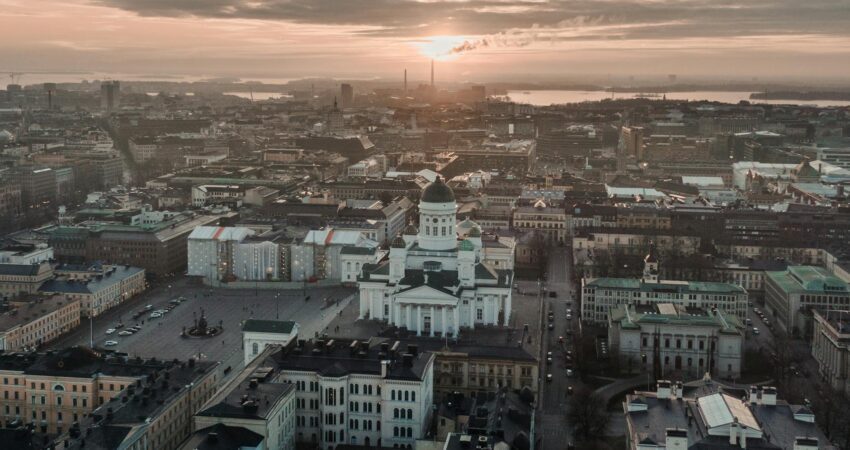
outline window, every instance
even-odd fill
[[[479,308],[478,308],[476,313],[477,319],[478,320],[483,320],[483,309]]]
[[[254,355],[257,355],[258,353],[259,348],[258,343],[253,343],[252,346],[252,350]]]

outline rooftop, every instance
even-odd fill
[[[279,333],[286,334],[291,334],[296,325],[296,322],[290,321],[264,320],[256,319],[249,319],[244,322],[242,329],[243,332]]]
[[[598,288],[638,290],[642,292],[661,292],[685,294],[690,293],[742,294],[747,292],[744,288],[730,283],[710,282],[680,281],[662,280],[656,283],[648,283],[640,279],[630,278],[609,278],[598,278],[590,280],[586,285]]]
[[[850,295],[850,287],[847,283],[835,276],[825,269],[817,266],[790,266],[784,271],[769,271],[765,273],[766,277],[771,280],[782,289],[786,293],[817,293],[828,292],[832,294]]]
[[[405,353],[399,348],[395,351],[391,350],[392,346],[387,343],[373,345],[370,341],[332,340],[303,341],[301,339],[295,347],[278,350],[262,363],[263,366],[275,367],[279,370],[315,372],[324,377],[338,377],[353,374],[382,375],[382,360],[390,361],[387,371],[387,378],[402,380],[422,380],[434,357],[431,352],[419,352],[417,347],[408,346]],[[409,362],[405,362],[409,356]]]

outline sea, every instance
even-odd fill
[[[632,99],[647,94],[633,93],[615,93],[604,91],[572,90],[531,90],[525,91],[511,90],[506,94],[510,100],[519,103],[525,103],[537,106],[546,106],[554,104],[559,104],[589,102],[594,102],[606,99]],[[751,91],[692,91],[688,92],[666,92],[666,98],[672,100],[707,101],[729,103],[733,104],[745,100],[751,103],[772,104],[790,104],[827,107],[836,106],[842,107],[850,105],[850,101],[817,100],[813,101],[795,100],[778,100],[750,99]]]

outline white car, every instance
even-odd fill
[[[118,344],[118,342],[113,340],[109,340],[105,342],[104,345],[108,347],[113,346],[117,346]]]
[[[109,335],[113,334],[116,330],[117,329],[111,328],[110,328],[106,330],[105,334]]]
[[[129,336],[133,334],[133,331],[126,330],[118,333],[119,336]]]
[[[162,314],[158,312],[152,312],[149,317],[152,319],[158,318],[162,317]]]
[[[573,377],[574,374],[572,369],[567,369],[566,372],[566,376],[569,377]]]

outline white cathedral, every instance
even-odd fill
[[[456,228],[456,203],[453,191],[439,177],[423,189],[419,205],[420,213],[419,229],[411,225],[392,241],[388,261],[364,265],[358,281],[360,296],[359,318],[381,320],[391,325],[413,331],[418,335],[457,337],[458,329],[487,325],[507,325],[510,319],[513,276],[513,270],[496,269],[483,261],[481,231],[476,225],[462,240],[458,240]]]

